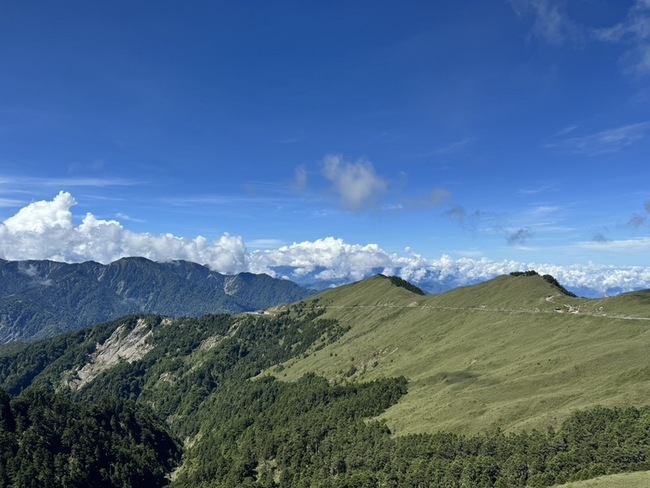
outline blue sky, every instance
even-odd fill
[[[340,253],[380,251],[393,260],[419,258],[548,264],[566,267],[595,264],[619,268],[641,267],[647,280],[650,267],[650,6],[649,0],[356,1],[25,2],[0,1],[0,258],[107,259],[131,254],[194,259],[219,269],[217,253],[230,245],[239,264],[222,265],[222,271],[266,269],[249,265],[251,259],[302,243],[312,265],[336,269]],[[281,263],[299,267],[299,260]],[[200,250],[211,249],[210,260]]]

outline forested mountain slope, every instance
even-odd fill
[[[50,336],[82,327],[136,313],[153,313],[176,317],[185,316],[199,316],[210,313],[234,313],[263,309],[277,304],[295,302],[313,293],[287,280],[275,279],[269,276],[246,273],[230,276],[214,272],[204,266],[184,261],[158,263],[142,258],[124,258],[107,265],[91,262],[72,264],[49,261],[0,261],[0,343],[18,340],[31,340]]]
[[[644,293],[600,301],[582,300],[568,295],[551,279],[530,275],[500,277],[494,281],[436,296],[424,296],[407,283],[380,276],[261,314],[219,315],[179,319],[150,315],[136,315],[37,342],[0,348],[0,387],[18,398],[47,389],[89,409],[115,398],[150,409],[183,447],[182,463],[173,473],[173,487],[228,487],[485,486],[508,487],[545,486],[620,472],[650,470],[650,409],[647,398],[647,329],[650,324]]]

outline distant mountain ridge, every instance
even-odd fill
[[[128,257],[106,265],[91,261],[73,264],[44,260],[14,261],[0,260],[0,344],[17,340],[31,340],[51,336],[58,333],[136,313],[152,313],[175,317],[186,316],[198,316],[210,313],[237,313],[257,310],[284,303],[296,302],[314,293],[290,281],[248,273],[224,275],[198,264],[186,261],[154,262],[144,258]]]

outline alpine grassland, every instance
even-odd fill
[[[594,300],[573,296],[551,277],[529,271],[431,296],[401,279],[379,276],[259,313],[177,318],[138,314],[29,344],[0,347],[0,487],[29,486],[22,481],[37,478],[40,486],[55,486],[58,478],[95,486],[148,486],[171,484],[174,488],[289,487],[544,487],[590,479],[593,484],[575,486],[645,486],[650,466],[650,419],[648,350],[650,319],[647,291]],[[98,451],[85,427],[90,426],[101,441]],[[39,470],[30,459],[40,459],[46,468]]]
[[[502,277],[434,296],[423,296],[396,285],[382,275],[323,293],[307,302],[323,308],[323,318],[334,319],[351,329],[336,342],[293,359],[269,372],[284,380],[294,380],[309,372],[314,372],[336,382],[367,381],[385,377],[404,376],[409,380],[407,395],[380,416],[397,435],[445,430],[465,434],[472,434],[495,428],[511,431],[558,426],[575,410],[595,406],[647,405],[650,380],[648,349],[650,341],[650,292],[646,291],[599,299],[587,299],[571,296],[553,280],[533,273]]]
[[[626,473],[598,477],[593,479],[569,483],[561,485],[555,485],[554,488],[645,488],[650,486],[650,472],[645,471],[640,472]]]

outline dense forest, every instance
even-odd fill
[[[167,475],[180,459],[180,448],[164,424],[142,405],[137,405],[133,402],[106,398],[101,402],[90,406],[74,402],[42,389],[33,389],[13,398],[0,389],[0,487],[50,487],[73,486],[81,487],[136,486],[158,487],[168,484]]]
[[[576,412],[555,430],[508,433],[496,430],[470,436],[444,432],[394,436],[386,424],[372,419],[400,400],[409,387],[403,376],[356,383],[345,378],[335,382],[311,373],[292,383],[260,373],[273,369],[282,377],[282,362],[295,361],[338,340],[348,330],[332,319],[324,320],[317,301],[302,303],[274,315],[214,315],[170,321],[159,316],[133,316],[36,343],[0,350],[0,386],[5,389],[0,399],[0,486],[159,486],[167,483],[179,487],[429,487],[504,487],[545,486],[612,473],[650,469],[650,407],[611,409],[599,407]],[[69,381],[109,338],[125,339],[143,322],[151,333],[147,340],[152,349],[136,360],[121,360],[80,389],[69,388]]]

